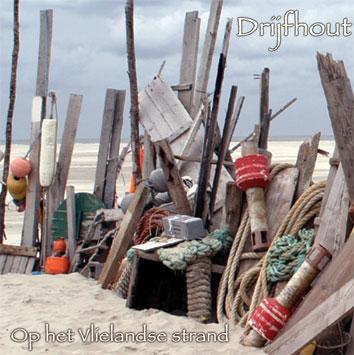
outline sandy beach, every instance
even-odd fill
[[[50,276],[46,275],[30,276],[9,274],[1,276],[0,291],[2,298],[1,304],[0,333],[0,345],[1,353],[6,355],[29,354],[29,341],[15,343],[11,338],[22,340],[25,335],[23,330],[14,330],[21,327],[32,333],[32,338],[39,340],[32,343],[33,349],[32,354],[113,354],[117,355],[124,354],[186,355],[198,353],[205,354],[246,354],[252,355],[264,353],[260,349],[245,348],[238,344],[241,329],[237,327],[232,327],[225,331],[225,326],[220,324],[213,324],[203,325],[191,319],[174,316],[152,309],[140,311],[135,311],[125,307],[125,301],[116,296],[113,292],[101,289],[95,281],[86,279],[78,274]],[[111,323],[117,338],[103,339],[85,339],[91,324],[98,328],[97,333],[108,332]],[[219,342],[195,342],[197,334],[201,337],[216,334],[220,334]],[[160,334],[160,339],[154,340],[151,335],[150,341],[144,341],[143,334],[138,337],[138,333],[142,331],[145,323],[147,332]],[[63,343],[58,341],[52,342],[51,333],[66,332],[67,337]],[[131,341],[132,335],[126,343],[120,341],[129,332],[135,332],[135,342]],[[69,342],[68,329],[72,329],[71,342]],[[183,328],[185,335],[183,339]],[[47,332],[45,327],[47,322]]]
[[[243,329],[231,325],[227,330],[223,324],[200,324],[191,319],[174,316],[155,310],[134,311],[125,307],[125,301],[116,296],[112,291],[103,290],[95,281],[86,279],[78,274],[53,276],[47,275],[20,275],[8,274],[0,276],[0,293],[2,299],[0,309],[0,348],[2,354],[22,354],[29,353],[29,347],[33,347],[32,354],[159,354],[163,355],[174,354],[186,355],[198,352],[204,354],[262,354],[263,350],[243,347],[238,342]],[[98,144],[76,144],[68,183],[75,186],[77,192],[92,192],[98,148]],[[301,141],[272,141],[268,147],[273,154],[273,163],[295,163],[298,148]],[[23,214],[8,210],[6,221],[7,244],[19,244],[22,224]],[[156,334],[163,333],[162,338],[151,342],[138,340],[122,342],[118,340],[128,332],[143,332],[144,323],[147,331]],[[123,172],[117,182],[118,194],[122,195],[128,188],[130,169],[130,159],[129,156],[123,167]],[[328,158],[319,155],[314,179],[319,180],[326,178],[328,167]],[[220,335],[217,342],[211,341],[196,342],[196,336],[202,337],[209,334]],[[15,157],[23,154],[27,150],[27,145],[15,145],[11,156]],[[332,153],[334,145],[333,141],[322,141],[319,148]],[[85,337],[92,333],[98,334],[108,332],[101,338],[93,338],[85,341]],[[63,332],[53,343],[53,333]],[[90,324],[100,329],[90,333]],[[117,339],[112,338],[110,324],[114,335],[116,333]]]

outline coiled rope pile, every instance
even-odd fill
[[[264,297],[270,296],[272,284],[267,282],[267,270],[269,267],[271,254],[269,252],[280,238],[284,236],[296,236],[303,227],[319,213],[325,186],[325,182],[320,182],[312,185],[303,193],[293,206],[278,229],[274,237],[270,248],[266,254],[258,253],[251,253],[243,254],[244,248],[247,238],[250,238],[250,223],[247,209],[243,216],[232,246],[230,252],[227,264],[220,282],[217,299],[217,317],[219,322],[225,322],[229,321],[245,326],[250,316]],[[240,265],[240,261],[245,258],[252,259],[260,259],[254,267],[239,275],[237,274]],[[292,166],[288,164],[276,165],[271,170],[270,177],[271,179],[282,170]],[[291,277],[290,272],[287,276]]]

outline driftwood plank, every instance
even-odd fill
[[[119,152],[121,140],[121,135],[123,122],[123,118],[125,97],[125,91],[116,91],[116,99],[114,116],[112,128],[112,133],[109,154],[109,158],[107,166],[106,175],[104,186],[103,202],[107,208],[113,208],[114,206],[116,194],[116,183],[118,170],[119,158]]]
[[[346,181],[351,202],[354,202],[354,173],[353,169],[354,163],[354,97],[351,84],[342,61],[334,61],[331,55],[324,56],[318,53],[317,56],[318,68],[327,102],[328,110],[331,121],[337,147],[345,175]]]
[[[0,276],[3,272],[1,271],[3,271],[6,261],[7,255],[0,255]]]
[[[8,255],[6,259],[5,266],[4,264],[3,272],[1,273],[5,274],[9,273],[12,268],[13,263],[15,259],[15,256]]]
[[[179,91],[178,96],[179,99],[182,103],[186,110],[190,113],[192,108],[195,85],[199,41],[200,27],[200,19],[198,16],[198,11],[193,11],[191,12],[187,12],[185,18],[183,41],[182,52],[182,56],[180,72],[180,84],[187,83],[191,83],[192,87],[190,91]]]
[[[297,158],[296,165],[299,170],[299,174],[298,185],[296,193],[296,198],[298,198],[310,185],[312,181],[312,176],[314,171],[317,158],[317,153],[321,135],[320,132],[313,136],[310,140],[303,142],[300,147]]]
[[[157,153],[160,158],[160,163],[167,181],[168,190],[172,200],[175,204],[177,213],[182,214],[191,215],[191,210],[185,189],[184,189],[182,180],[179,174],[179,172],[170,147],[167,141],[163,140],[155,143]]]
[[[243,193],[237,186],[234,182],[228,182],[226,186],[226,193],[225,204],[223,210],[222,218],[221,223],[221,229],[225,229],[229,231],[232,237],[234,237],[237,231],[241,217],[243,197]]]
[[[21,244],[28,246],[33,246],[38,236],[38,219],[39,197],[40,190],[39,181],[39,160],[40,146],[38,136],[39,138],[41,123],[43,101],[42,97],[37,96],[33,98],[32,105],[31,141],[32,149],[29,159],[31,163],[31,173],[28,178],[28,186],[26,194],[26,208],[24,216],[23,229]]]
[[[215,133],[217,125],[217,120],[219,109],[220,100],[225,69],[226,61],[225,55],[221,54],[219,60],[218,69],[215,86],[212,109],[210,115],[208,115],[207,123],[205,133],[205,140],[199,174],[198,185],[195,200],[195,216],[201,218],[207,223],[207,218],[212,217],[206,207],[207,205],[206,197],[211,171],[211,160],[212,160],[215,147]],[[214,175],[218,173],[215,170]],[[204,214],[207,213],[208,217]]]
[[[49,72],[51,53],[52,35],[53,17],[53,10],[41,10],[40,13],[40,30],[39,49],[38,64],[37,75],[36,92],[36,96],[46,97],[48,92]]]
[[[49,71],[51,55],[52,36],[53,14],[53,10],[45,10],[40,12],[40,30],[39,49],[36,88],[36,96],[33,101],[32,108],[31,140],[32,148],[30,158],[32,169],[28,179],[28,187],[26,197],[26,207],[23,228],[23,232],[21,245],[33,246],[38,237],[38,214],[40,198],[39,171],[39,166],[40,144],[38,137],[40,132],[40,123],[46,114],[46,97],[48,93]]]
[[[69,258],[70,262],[73,262],[76,248],[76,209],[75,194],[75,190],[73,186],[67,186],[67,232],[68,246]]]
[[[314,309],[313,309],[301,320],[296,324],[294,326],[292,330],[276,340],[270,345],[265,348],[265,352],[269,354],[279,355],[286,354],[292,355],[297,353],[302,348],[320,334],[327,328],[344,318],[346,316],[353,312],[354,308],[354,281],[352,277],[351,279],[325,300]]]
[[[200,64],[199,65],[196,83],[196,87],[193,104],[192,112],[191,116],[194,118],[196,115],[202,102],[204,102],[207,95],[207,91],[212,62],[215,46],[222,8],[223,4],[223,0],[212,0],[210,9],[209,18],[206,31]]]
[[[107,288],[111,285],[115,283],[120,264],[125,255],[131,241],[136,228],[136,224],[141,216],[146,202],[149,196],[149,189],[141,183],[137,188],[132,200],[126,213],[120,225],[120,228],[114,239],[109,253],[100,276],[99,281],[103,288]]]
[[[339,250],[341,250],[345,243],[349,204],[349,198],[345,181],[344,173],[341,164],[334,179],[334,181],[326,205],[320,225],[318,233],[320,235],[332,236],[329,238],[316,238],[315,243],[319,242],[322,246],[331,251],[333,255],[337,254]],[[332,215],[336,217],[334,221],[327,217]]]
[[[21,256],[21,260],[18,267],[17,272],[17,273],[24,274],[26,270],[27,262],[28,264],[29,257],[27,257],[23,256],[22,258]]]
[[[4,244],[0,244],[0,255],[4,255],[21,256],[26,256],[35,257],[37,252],[37,249],[33,247],[21,246],[16,246]]]
[[[100,140],[96,171],[95,181],[94,188],[94,193],[97,197],[103,201],[105,180],[106,176],[107,160],[109,156],[111,138],[112,136],[113,125],[115,113],[116,100],[117,96],[117,90],[111,89],[107,89],[106,94],[104,107],[103,120],[102,124]]]
[[[82,95],[72,94],[70,96],[61,144],[58,160],[56,167],[56,172],[53,183],[49,189],[47,203],[47,216],[46,220],[47,226],[46,230],[47,248],[47,256],[50,252],[50,248],[52,243],[51,236],[52,219],[55,212],[59,205],[64,199],[65,190],[67,183],[71,162],[75,141],[76,135],[81,109],[83,97]]]
[[[28,260],[25,271],[25,274],[31,274],[31,273],[33,270],[35,263],[36,259],[34,258],[28,258]]]
[[[169,85],[162,81],[160,77],[156,77],[139,95],[140,121],[150,136],[152,142],[168,139],[171,141],[189,129],[192,124],[192,120],[182,104],[176,97]]]
[[[262,149],[267,150],[268,146],[268,141],[270,125],[269,102],[269,90],[270,72],[269,68],[265,68],[262,73],[260,83],[261,87],[260,106],[260,133],[258,146]]]
[[[145,130],[144,137],[144,156],[143,160],[142,177],[143,179],[147,179],[155,168],[155,152],[153,144],[152,145],[151,139],[147,132]]]

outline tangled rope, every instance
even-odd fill
[[[159,235],[163,232],[163,226],[162,219],[167,216],[172,215],[172,212],[159,208],[152,208],[148,210],[140,220],[137,226],[137,230],[134,236],[134,241],[133,239],[135,245],[144,243],[150,239]]]
[[[174,247],[164,249],[164,248],[159,249],[157,252],[158,255],[163,264],[173,270],[183,270],[187,268],[187,265],[192,264],[197,258],[208,257],[215,255],[218,251],[222,249],[223,243],[211,235],[209,235],[201,240],[197,240],[187,241],[181,243]]]
[[[243,216],[229,255],[228,261],[220,282],[217,299],[217,317],[219,322],[226,322],[229,320],[235,323],[240,323],[243,327],[246,323],[249,316],[264,297],[269,296],[269,291],[266,271],[269,264],[269,250],[265,255],[260,253],[251,253],[253,259],[259,259],[258,263],[253,267],[240,275],[237,275],[241,259],[244,259],[243,252],[247,238],[250,238],[250,223],[247,209]],[[271,248],[282,235],[296,235],[304,225],[318,214],[324,191],[325,183],[321,182],[313,185],[301,195],[289,212],[282,223],[273,239]],[[281,164],[271,168],[270,179],[283,170],[293,166],[288,164]]]
[[[266,272],[268,282],[288,281],[291,277],[301,265],[304,261],[307,254],[311,248],[313,243],[315,234],[313,229],[301,229],[296,236],[288,235],[281,236],[272,246],[269,250],[268,255],[268,264]]]

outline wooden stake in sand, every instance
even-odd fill
[[[14,40],[12,56],[11,78],[10,81],[10,94],[8,111],[7,116],[6,129],[5,140],[6,138],[4,157],[4,161],[2,181],[6,182],[8,177],[11,150],[12,138],[12,124],[14,112],[16,96],[16,90],[17,70],[19,49],[20,45],[19,36],[19,0],[14,0]],[[2,184],[2,188],[0,196],[0,244],[2,244],[5,233],[5,203],[7,192],[7,186],[4,184]]]
[[[28,180],[28,187],[26,197],[26,207],[23,226],[22,245],[33,246],[38,238],[38,215],[40,199],[39,168],[40,143],[38,139],[40,133],[41,121],[45,118],[46,112],[46,99],[48,92],[49,71],[51,54],[52,33],[53,15],[53,10],[45,10],[40,12],[40,37],[37,78],[36,93],[36,97],[33,102],[33,105],[38,105],[38,100],[41,100],[41,112],[39,122],[37,115],[32,114],[31,135],[32,149],[30,155],[32,170]]]
[[[134,36],[134,0],[127,0],[125,9],[126,19],[127,52],[128,56],[128,71],[130,86],[131,110],[130,108],[131,122],[131,145],[132,149],[133,175],[136,185],[141,179],[141,172],[139,162],[139,148],[140,144],[139,137],[139,113],[138,90],[136,67]]]

